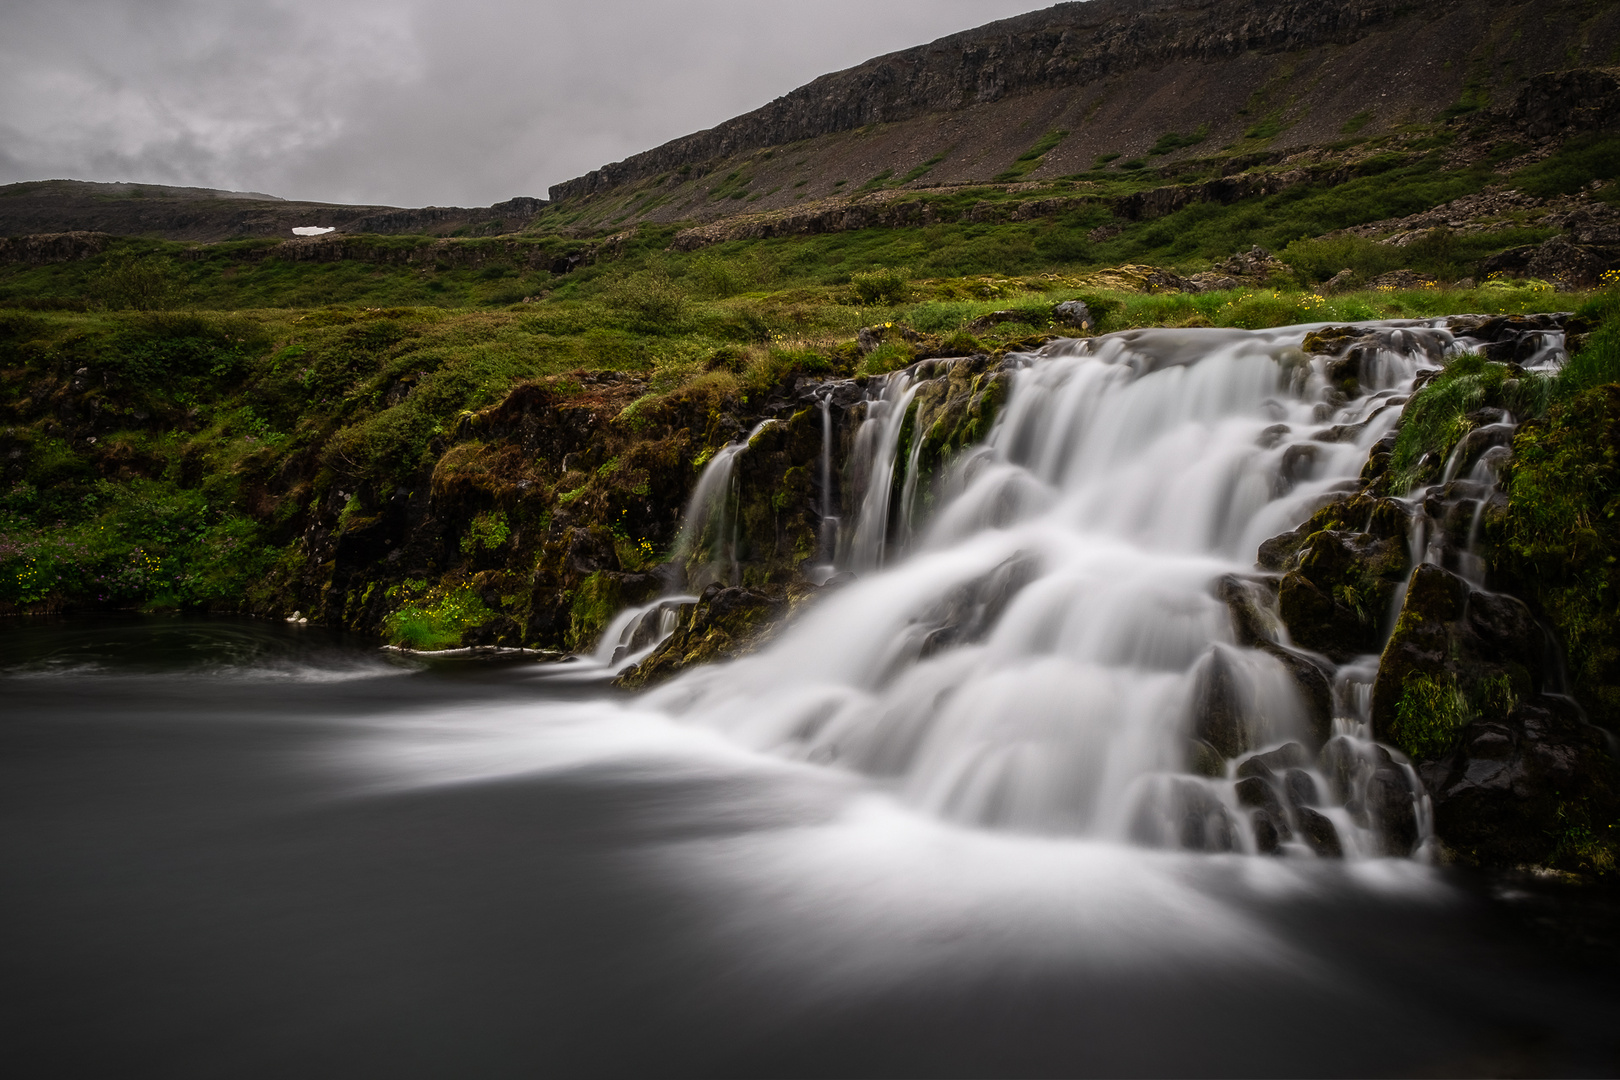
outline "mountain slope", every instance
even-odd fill
[[[1609,64],[1620,54],[1620,5],[1589,0],[1448,0],[1420,6],[1384,0],[1273,4],[1250,0],[1090,0],[1004,20],[821,77],[760,109],[555,186],[553,220],[565,217],[576,227],[643,221],[712,220],[747,210],[780,209],[861,189],[1047,179],[1140,162],[1156,165],[1220,155],[1243,169],[1242,156],[1395,133],[1512,100],[1528,78],[1546,70]]]

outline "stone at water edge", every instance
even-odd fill
[[[1286,773],[1283,784],[1290,805],[1296,809],[1318,806],[1321,801],[1316,783],[1307,772],[1299,768],[1291,768]]]
[[[1305,807],[1297,809],[1295,815],[1301,832],[1308,845],[1320,857],[1343,858],[1343,848],[1336,829],[1328,818],[1315,810]]]
[[[1234,789],[1239,805],[1250,807],[1268,814],[1273,822],[1277,823],[1279,833],[1286,836],[1290,833],[1282,804],[1271,784],[1259,776],[1250,776],[1238,781]]]
[[[1281,854],[1281,841],[1285,838],[1278,824],[1279,819],[1275,818],[1266,810],[1255,810],[1251,815],[1251,824],[1259,854],[1276,855]]]
[[[1275,779],[1278,774],[1285,773],[1290,769],[1302,768],[1309,763],[1309,755],[1303,746],[1296,742],[1288,742],[1270,751],[1249,757],[1239,765],[1236,775],[1241,778],[1254,776],[1267,780]]]

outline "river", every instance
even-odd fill
[[[1613,961],[1586,967],[1528,933],[1497,885],[1403,859],[1275,859],[1156,850],[1095,838],[1032,835],[952,824],[861,775],[754,752],[708,726],[665,717],[598,685],[561,682],[533,663],[405,661],[315,629],[250,620],[10,620],[0,628],[0,904],[8,1073],[32,1076],[618,1076],[1612,1074],[1615,1064]]]

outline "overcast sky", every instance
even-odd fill
[[[290,198],[403,205],[483,205],[516,195],[544,196],[549,185],[749,110],[823,73],[1005,16],[1049,6],[1051,0],[333,0],[0,0],[0,183],[51,178],[179,184],[262,191]]]

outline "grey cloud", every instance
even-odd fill
[[[287,197],[407,205],[477,205],[520,194],[543,195],[548,185],[756,107],[820,74],[988,21],[1047,5],[1029,0],[827,0],[811,3],[746,0],[469,0],[465,2],[321,0],[13,0],[0,9],[0,182],[53,177],[187,184],[267,191]]]

